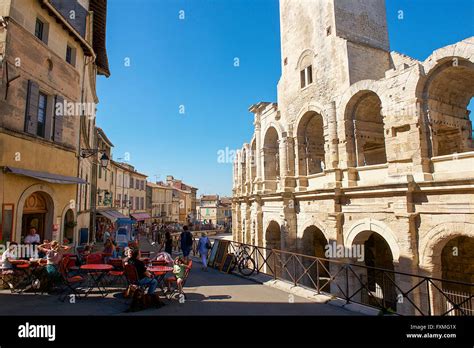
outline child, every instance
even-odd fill
[[[185,272],[188,267],[184,262],[184,261],[181,257],[177,257],[179,258],[176,258],[175,263],[173,267],[173,272],[177,280],[177,284],[180,295],[181,294],[183,293],[182,288],[182,286],[184,279]]]

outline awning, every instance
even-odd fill
[[[105,210],[98,210],[97,213],[107,218],[113,222],[120,218],[127,218],[127,217],[118,211],[114,209],[109,209]]]
[[[44,172],[30,170],[17,168],[7,166],[9,167],[3,167],[5,173],[9,173],[26,176],[33,178],[51,183],[58,184],[87,184],[87,181],[83,179],[78,177],[66,176]]]
[[[134,214],[130,214],[132,218],[138,221],[142,221],[147,219],[151,219],[150,215],[146,213],[136,213]]]

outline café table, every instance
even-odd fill
[[[105,286],[101,286],[101,282],[103,278],[107,273],[113,269],[113,266],[109,264],[85,264],[80,267],[80,269],[88,273],[89,276],[92,281],[92,283],[89,288],[86,292],[86,297],[95,287],[104,298],[109,294]]]
[[[148,271],[154,274],[156,278],[161,289],[164,291],[164,289],[163,284],[165,275],[169,272],[173,271],[173,267],[165,266],[151,266],[147,268]]]
[[[45,265],[39,260],[23,260],[12,260],[10,261],[14,268],[14,270],[20,271],[20,274],[22,274],[23,279],[21,279],[19,283],[15,285],[15,289],[12,289],[12,292],[16,292],[20,294],[32,288],[36,291],[34,284],[36,280],[39,280],[36,275],[36,271],[39,267],[43,267]]]

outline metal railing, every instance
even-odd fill
[[[474,315],[474,284],[455,281],[451,281],[387,269],[373,267],[336,260],[323,258],[231,241],[228,252],[238,254],[243,247],[255,262],[256,273],[263,273],[276,279],[292,283],[296,286],[300,286],[315,291],[319,294],[331,295],[343,299],[348,303],[358,303],[379,309],[382,313],[402,315]]]

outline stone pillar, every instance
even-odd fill
[[[337,119],[335,101],[331,102],[331,103],[326,116],[327,124],[327,137],[325,133],[325,144],[326,148],[325,151],[325,155],[326,169],[333,169],[338,168],[339,161],[338,146],[339,141],[337,131]]]
[[[296,206],[296,202],[293,194],[289,193],[285,193],[282,195],[283,203],[283,218],[287,225],[282,224],[281,229],[281,236],[282,250],[292,251],[294,252],[296,251],[297,231],[297,223]]]
[[[238,150],[236,155],[237,159],[237,190],[239,197],[242,193],[242,176],[241,159],[242,155],[241,150]]]
[[[279,146],[279,150],[280,172],[280,178],[282,179],[286,177],[288,173],[287,152],[287,139],[286,137],[282,137],[282,138],[278,140]]]
[[[251,162],[252,160],[251,149],[251,145],[249,144],[245,144],[245,161],[246,171],[245,169],[246,177],[246,186],[245,184],[246,190],[246,194],[249,195],[252,193],[252,166]]]
[[[245,243],[247,244],[251,244],[251,230],[252,226],[251,221],[251,208],[250,203],[248,199],[246,199],[245,204]]]

